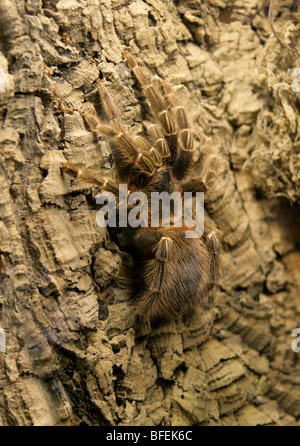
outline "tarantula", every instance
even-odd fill
[[[89,111],[83,115],[92,131],[109,140],[117,173],[117,179],[103,177],[92,171],[67,162],[62,167],[64,171],[82,181],[88,182],[103,191],[112,192],[117,198],[120,184],[127,184],[129,192],[136,191],[144,191],[149,197],[152,191],[172,193],[174,191],[195,193],[200,191],[205,192],[207,198],[211,192],[219,166],[219,159],[212,151],[204,153],[198,174],[192,160],[193,154],[193,136],[188,123],[185,109],[179,102],[169,82],[165,80],[161,89],[155,86],[144,68],[138,65],[132,54],[125,50],[124,55],[128,65],[138,81],[156,122],[145,121],[146,135],[134,137],[127,132],[116,111],[103,84],[99,84],[99,92],[108,120],[102,121],[94,111]],[[140,323],[145,320],[166,319],[175,319],[178,315],[189,316],[198,305],[205,306],[219,277],[219,256],[220,246],[216,229],[206,212],[203,236],[196,238],[186,238],[188,228],[184,224],[180,227],[175,226],[173,218],[167,227],[162,221],[158,227],[117,228],[121,246],[131,253],[137,261],[139,290],[137,298],[136,322]]]

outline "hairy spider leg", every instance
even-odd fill
[[[182,193],[187,192],[210,192],[214,185],[215,184],[215,180],[220,170],[220,159],[211,149],[207,149],[205,155],[204,160],[202,163],[201,170],[200,174],[192,170],[185,179],[181,180],[179,184],[182,191]]]
[[[154,157],[157,156],[155,152],[159,154],[162,164],[166,164],[164,160],[169,159],[170,155],[168,144],[159,126],[156,124],[149,121],[144,121],[143,123],[146,129],[151,145],[150,151]]]
[[[104,190],[112,193],[118,197],[119,191],[119,183],[111,178],[105,177],[98,174],[91,169],[82,168],[77,165],[67,162],[62,164],[61,168],[69,175],[81,181],[92,185],[97,187],[101,190]]]
[[[148,101],[152,113],[164,130],[164,136],[169,148],[169,157],[165,160],[167,164],[172,165],[174,164],[178,154],[178,145],[176,125],[166,103],[167,102],[156,86],[154,86],[143,68],[138,65],[135,59],[128,51],[124,51],[124,55],[128,66],[132,71],[140,84],[144,95]]]
[[[193,154],[193,136],[192,132],[189,127],[188,121],[185,108],[180,104],[173,90],[169,81],[165,80],[163,85],[165,94],[169,103],[172,108],[176,118],[176,122],[178,130],[178,134],[177,132],[179,142],[178,147],[178,155],[172,168],[172,173],[175,179],[182,180],[186,174],[190,166]]]
[[[213,289],[216,285],[218,283],[220,267],[220,246],[218,238],[215,231],[213,230],[208,234],[207,239],[207,244],[210,255],[210,289],[209,291]]]
[[[106,138],[111,141],[111,148],[114,158],[119,179],[125,182],[129,185],[134,184],[142,186],[153,176],[157,168],[156,162],[147,151],[148,146],[145,138],[138,137],[134,138],[123,127],[106,89],[103,85],[99,85],[99,91],[109,122],[106,123],[101,120],[94,111],[89,111],[84,114],[84,117],[91,130]]]

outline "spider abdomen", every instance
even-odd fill
[[[209,260],[209,252],[206,246],[200,238],[189,239],[185,237],[185,232],[180,228],[157,228],[161,236],[159,241],[152,247],[153,257],[144,261],[141,273],[141,292],[138,297],[138,304],[136,312],[136,316],[137,320],[147,319],[151,320],[160,319],[175,319],[179,314],[186,315],[190,313],[192,309],[204,302],[206,295],[205,290],[209,288],[210,281]],[[145,232],[153,237],[153,230]]]

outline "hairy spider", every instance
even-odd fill
[[[156,123],[145,121],[146,136],[131,136],[123,126],[103,84],[99,84],[99,92],[108,120],[103,122],[93,110],[84,114],[85,119],[91,130],[109,140],[117,172],[117,179],[103,177],[92,171],[67,162],[62,165],[63,170],[82,181],[89,182],[100,190],[112,192],[117,198],[120,184],[127,184],[128,192],[143,191],[149,198],[152,191],[170,193],[175,191],[192,193],[205,192],[205,200],[211,193],[220,163],[218,157],[211,151],[205,151],[201,159],[200,172],[197,172],[193,161],[193,136],[188,123],[185,109],[179,102],[169,82],[164,80],[162,89],[155,86],[146,72],[129,52],[125,50],[124,55],[129,66],[139,83]],[[220,248],[215,225],[205,212],[205,221],[204,230],[201,237],[186,238],[187,226],[176,227],[172,218],[167,226],[162,220],[158,228],[149,226],[118,228],[118,239],[122,247],[129,251],[137,261],[139,290],[137,298],[136,322],[140,323],[145,320],[166,319],[174,319],[180,314],[188,317],[199,304],[205,307],[218,280],[219,272],[219,254]]]

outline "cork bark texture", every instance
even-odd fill
[[[0,312],[1,337],[0,368],[0,425],[11,425],[300,425],[300,353],[292,351],[292,331],[300,325],[300,215],[299,94],[295,71],[300,65],[299,57],[280,45],[270,30],[267,18],[268,2],[261,0],[234,1],[210,0],[147,0],[1,0],[0,5],[1,52],[0,57]],[[97,78],[105,79],[105,84],[125,123],[133,134],[141,131],[146,108],[135,80],[126,66],[122,52],[128,48],[156,79],[166,78],[171,81],[188,111],[195,137],[195,154],[200,155],[203,140],[218,149],[224,165],[209,212],[222,232],[224,250],[222,275],[213,306],[208,311],[196,311],[187,327],[181,319],[152,326],[147,324],[138,332],[133,328],[135,262],[115,244],[106,230],[97,226],[93,192],[89,186],[61,175],[60,165],[64,160],[94,169],[106,175],[115,175],[109,145],[87,128],[82,113],[93,105],[102,109],[93,92]],[[274,0],[273,15],[276,30],[286,44],[299,49],[300,18],[296,0]]]

